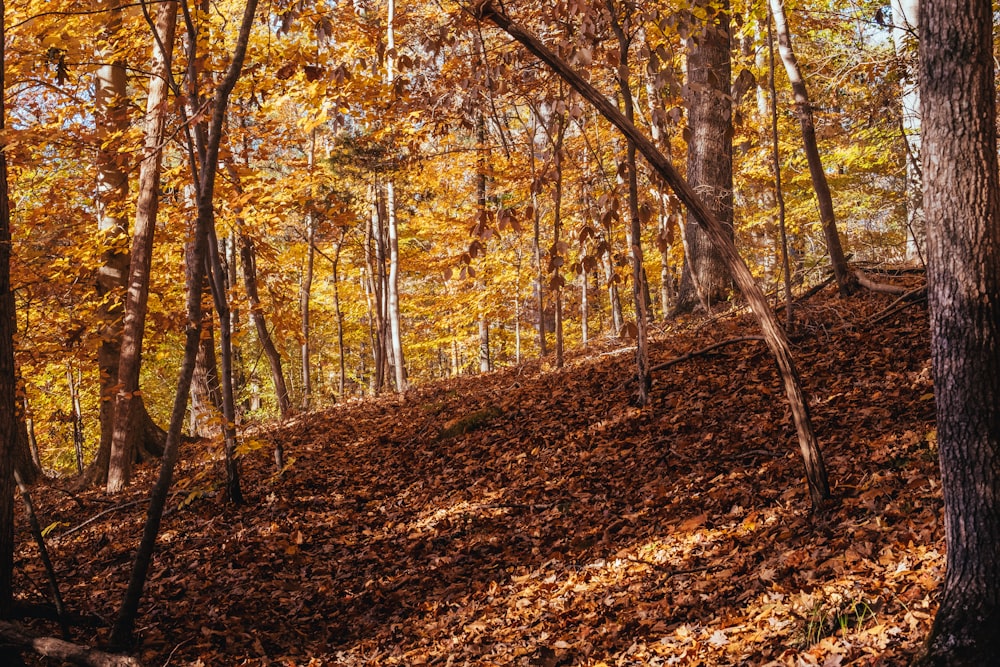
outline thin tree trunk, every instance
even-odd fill
[[[191,420],[190,432],[192,436],[204,438],[217,438],[222,432],[220,421],[222,417],[222,396],[215,342],[215,329],[211,311],[205,312],[204,306],[201,338],[192,381],[190,414]]]
[[[226,468],[226,487],[228,500],[236,506],[242,505],[244,501],[241,488],[239,456],[237,450],[235,399],[233,387],[233,354],[231,314],[219,250],[219,243],[215,226],[214,211],[214,202],[202,203],[206,191],[202,189],[199,193],[199,216],[203,216],[202,207],[208,208],[210,215],[208,230],[208,244],[206,260],[206,271],[219,320],[219,346],[220,350],[223,423],[222,427]],[[203,173],[207,171],[203,166]]]
[[[771,101],[771,107],[770,112],[772,136],[772,166],[774,173],[775,198],[778,206],[778,216],[785,297],[785,326],[789,329],[793,327],[794,319],[788,240],[787,235],[785,202],[782,188],[777,101],[777,94],[775,82],[775,64],[773,44],[773,33],[769,8],[767,34],[769,58],[768,83]]]
[[[535,262],[535,287],[538,341],[539,347],[539,357],[544,358],[547,354],[547,349],[544,298],[544,271],[542,261],[541,235],[540,228],[541,214],[538,204],[538,193],[539,187],[535,153],[535,137],[537,133],[538,116],[532,113],[532,130],[530,138],[529,154],[531,182],[532,217],[533,227],[533,244],[532,248]]]
[[[283,422],[290,416],[291,403],[280,354],[269,331],[260,298],[256,265],[256,251],[254,241],[247,233],[244,219],[239,214],[236,220],[241,269],[248,302],[250,309],[250,318],[254,325],[258,340],[269,365],[270,374],[279,410],[280,418]],[[227,172],[237,192],[243,195],[243,188],[237,171],[233,165],[227,162],[226,166]],[[276,462],[282,457],[276,449]],[[278,462],[279,470],[283,463]]]
[[[66,376],[70,393],[72,413],[73,439],[78,474],[84,473],[83,448],[84,441],[82,412],[79,392],[79,383],[74,372],[72,365],[68,363]]]
[[[213,205],[215,179],[224,120],[229,97],[239,77],[245,57],[258,0],[247,0],[233,57],[222,81],[216,91],[199,190],[199,206],[193,243],[187,259],[188,279],[187,312],[188,320],[186,329],[184,358],[178,383],[160,472],[152,492],[141,542],[136,554],[127,589],[111,634],[111,643],[116,646],[125,646],[131,643],[140,600],[151,561],[178,454],[178,448],[200,336],[201,308],[201,288],[204,277],[209,231],[214,216]],[[174,3],[165,1],[159,8],[157,25],[165,7]]]
[[[391,345],[394,363],[396,391],[401,393],[407,390],[407,382],[405,360],[403,352],[401,314],[400,310],[399,287],[400,263],[398,238],[399,234],[396,210],[395,183],[391,174],[386,184],[387,225],[389,258],[389,268],[387,290],[387,313],[390,326]],[[388,0],[387,18],[386,81],[391,91],[395,83],[394,67],[395,63],[395,0]]]
[[[947,563],[939,604],[921,664],[945,667],[1000,665],[1000,403],[1000,181],[998,171],[992,5],[986,0],[929,0],[921,6],[919,49],[923,139],[924,211],[927,223],[927,276],[938,443],[944,511]]]
[[[920,163],[921,140],[920,93],[914,59],[916,34],[919,23],[919,0],[892,0],[892,37],[898,63],[901,69],[900,88],[901,117],[900,124],[906,149],[906,261],[924,264],[926,233],[922,202],[922,181]]]
[[[334,253],[332,272],[334,291],[334,306],[336,318],[339,362],[339,395],[341,400],[345,400],[346,380],[346,367],[344,333],[344,320],[340,302],[338,267],[341,249],[344,241],[344,232],[342,231]]]
[[[301,366],[303,393],[301,405],[304,410],[309,410],[312,398],[312,376],[310,338],[311,334],[310,307],[311,292],[314,272],[315,252],[316,218],[313,210],[309,210],[306,215],[306,238],[307,244],[305,265],[300,284],[300,310],[302,339],[300,348],[301,354]],[[315,160],[316,134],[315,128],[311,133],[308,155],[309,187],[310,187],[309,200],[313,200],[312,183]]]
[[[645,279],[641,241],[641,225],[638,200],[638,186],[635,143],[628,139],[626,153],[626,173],[628,197],[629,229],[633,275],[633,293],[637,332],[636,341],[636,376],[638,385],[637,402],[640,406],[648,405],[651,386],[651,376],[649,368],[647,340],[648,316],[646,294],[644,290]],[[629,40],[622,27],[612,0],[606,0],[606,7],[609,14],[612,29],[619,44],[617,80],[624,107],[624,116],[629,123],[634,123],[634,102],[630,87],[629,56]]]
[[[768,0],[773,17],[780,55],[790,81],[795,101],[795,109],[798,116],[803,137],[803,144],[818,205],[822,226],[833,271],[842,295],[846,296],[854,292],[856,280],[849,270],[836,224],[831,194],[817,144],[812,108],[802,74],[792,48],[791,39],[784,11],[784,0]]]
[[[796,427],[810,494],[814,507],[819,508],[830,495],[825,465],[813,431],[808,406],[785,333],[748,268],[742,260],[724,226],[705,205],[691,187],[678,173],[671,163],[604,96],[535,38],[513,23],[486,0],[475,8],[478,15],[495,23],[550,67],[634,143],[653,168],[674,190],[678,197],[709,233],[714,243],[718,245],[732,275],[758,321],[768,345],[777,362]]]

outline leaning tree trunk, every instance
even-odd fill
[[[687,101],[689,134],[687,158],[687,179],[732,239],[733,231],[732,126],[730,39],[728,2],[719,5],[701,0],[698,5],[710,13],[687,57]],[[690,213],[684,228],[685,254],[675,313],[690,311],[700,304],[706,308],[727,297],[731,285],[724,260],[720,251],[694,216]],[[713,15],[711,7],[718,7]]]
[[[831,194],[817,144],[812,109],[803,77],[792,47],[790,34],[785,16],[783,0],[768,0],[773,15],[780,56],[790,81],[795,100],[795,109],[798,116],[803,137],[803,144],[818,205],[822,226],[833,271],[841,293],[846,296],[854,291],[856,280],[849,270],[836,224]]]
[[[993,13],[988,0],[928,0],[921,9],[919,48],[923,135],[924,212],[927,220],[928,287],[932,356],[947,549],[947,566],[939,605],[922,664],[953,667],[1000,665],[1000,403],[1000,187],[996,146],[994,62],[992,52]]]
[[[114,421],[107,480],[108,493],[120,492],[129,482],[138,439],[148,418],[139,392],[139,375],[141,364],[142,340],[147,309],[154,234],[157,214],[164,128],[167,111],[167,98],[177,7],[175,1],[165,1],[158,8],[155,20],[157,43],[154,47],[144,130],[144,150],[139,173],[139,189],[126,295],[121,351],[117,375],[119,389],[115,397]]]
[[[720,248],[730,272],[757,319],[769,348],[776,359],[796,427],[813,507],[820,507],[830,494],[825,465],[813,430],[806,400],[785,333],[748,268],[742,260],[724,226],[705,205],[691,187],[654,145],[609,102],[607,98],[534,37],[515,24],[505,15],[494,8],[489,0],[483,0],[474,10],[478,17],[492,21],[544,62],[578,92],[629,139],[633,142],[659,176],[673,188],[678,197],[709,233],[714,243]]]

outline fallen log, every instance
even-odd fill
[[[677,364],[708,353],[722,347],[742,342],[753,341],[765,341],[764,336],[745,336],[725,340],[710,345],[706,347],[680,356],[670,360],[651,367],[649,372],[663,370]]]
[[[60,660],[84,667],[141,667],[141,662],[130,656],[108,653],[52,637],[33,637],[12,623],[0,622],[0,643],[24,650],[29,650],[40,656]]]

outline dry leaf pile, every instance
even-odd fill
[[[352,403],[299,417],[287,427],[248,440],[244,469],[249,506],[236,510],[222,503],[219,465],[196,462],[195,445],[189,446],[142,608],[140,657],[149,664],[240,665],[823,665],[897,665],[911,659],[928,629],[944,561],[925,309],[916,305],[875,326],[868,321],[891,301],[875,294],[841,300],[825,294],[806,302],[793,342],[837,501],[822,516],[811,515],[794,432],[776,371],[763,344],[749,340],[656,372],[649,408],[630,407],[632,352],[607,349],[578,354],[562,370],[542,369],[537,362],[488,375],[443,381],[399,396]],[[37,491],[45,521],[59,521],[52,549],[68,603],[76,611],[112,617],[123,591],[144,516],[143,503],[110,512],[71,534],[59,535],[109,507],[97,491],[72,499],[50,487]],[[676,325],[653,342],[654,365],[726,338],[755,334],[749,317],[730,316],[700,327]],[[25,543],[19,554],[20,570],[41,590],[43,580],[34,550]],[[269,447],[279,438],[293,461],[280,475],[270,471]],[[129,498],[143,499],[152,469],[141,474]],[[79,636],[86,643],[100,642],[101,631]]]

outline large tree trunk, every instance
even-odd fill
[[[114,425],[109,455],[107,489],[110,494],[120,491],[128,484],[139,438],[145,429],[140,427],[148,420],[139,392],[139,375],[141,364],[142,341],[147,307],[154,234],[158,203],[163,136],[167,107],[166,103],[177,7],[176,2],[166,0],[158,8],[155,20],[157,43],[154,47],[144,132],[144,151],[139,174],[139,190],[126,296],[121,351],[117,375],[118,386],[114,409]],[[100,460],[94,468],[101,470]]]
[[[922,202],[922,181],[920,163],[921,132],[920,111],[920,92],[915,62],[913,57],[916,51],[914,47],[919,23],[919,0],[892,0],[892,38],[901,73],[900,81],[901,127],[906,150],[906,260],[923,264],[926,241],[926,233]]]
[[[811,105],[803,77],[793,50],[785,13],[783,0],[768,0],[773,15],[780,56],[790,81],[795,100],[795,109],[798,116],[803,137],[803,144],[818,205],[822,226],[833,271],[841,293],[846,296],[854,291],[856,280],[849,270],[836,224],[832,198],[818,148]]]
[[[97,292],[102,301],[99,309],[101,341],[97,355],[100,378],[100,405],[99,409],[100,439],[99,451],[105,451],[105,468],[113,434],[115,398],[122,334],[122,299],[120,293],[125,286],[129,265],[128,244],[128,221],[125,216],[125,207],[128,195],[128,178],[116,143],[109,139],[128,128],[127,103],[127,84],[125,63],[115,51],[122,18],[122,0],[103,0],[100,4],[108,11],[103,33],[106,49],[96,54],[100,65],[96,72],[94,97],[97,137],[100,143],[96,156],[97,180],[95,190],[95,205],[98,226],[105,248],[96,281]],[[103,482],[106,478],[106,469],[96,474]]]
[[[720,248],[730,272],[758,321],[766,342],[778,365],[796,428],[811,499],[815,507],[821,507],[830,494],[825,465],[813,430],[806,399],[795,367],[788,340],[759,286],[742,260],[725,228],[661,152],[597,90],[543,44],[493,7],[490,0],[483,0],[474,8],[477,15],[498,25],[556,72],[628,138],[633,142],[659,176],[672,187],[682,203],[695,213],[698,221],[709,233],[713,242]]]
[[[17,413],[16,406],[16,374],[14,362],[13,336],[15,331],[15,303],[10,281],[11,242],[10,213],[10,201],[8,188],[6,151],[0,150],[0,618],[8,618],[13,600],[13,578],[15,537],[14,526],[15,462]],[[6,127],[5,100],[5,1],[0,0],[0,132]]]
[[[700,0],[697,5],[709,13],[704,25],[687,56],[686,104],[688,111],[688,127],[687,180],[719,221],[725,226],[727,234],[732,238],[733,212],[730,31],[728,1],[721,5]],[[684,227],[685,255],[675,312],[690,311],[700,304],[706,308],[727,297],[731,287],[726,265],[719,250],[693,215],[689,215]]]
[[[924,664],[953,667],[1000,665],[1000,404],[1000,188],[996,147],[994,63],[992,53],[993,14],[988,0],[930,0],[923,5],[920,23],[920,70],[923,135],[924,210],[927,223],[928,282],[932,356],[947,549],[947,566],[939,607],[928,642]]]

